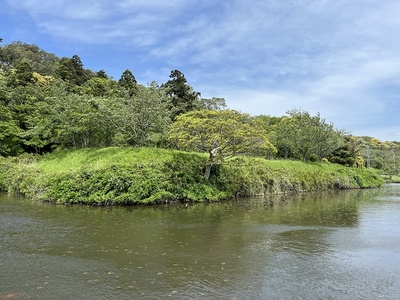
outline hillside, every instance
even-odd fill
[[[60,203],[102,205],[148,204],[182,201],[202,202],[207,201],[218,201],[235,197],[240,197],[282,193],[292,193],[333,189],[367,188],[380,186],[384,182],[375,172],[362,168],[351,168],[329,163],[306,163],[297,161],[267,160],[261,158],[239,157],[219,166],[214,166],[209,181],[204,181],[203,172],[207,157],[203,154],[151,148],[112,147],[112,148],[57,151],[42,156],[32,155],[23,155],[15,158],[0,158],[0,189],[10,192],[19,193],[33,199]]]

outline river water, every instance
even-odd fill
[[[140,207],[102,207],[50,205],[2,194],[0,198],[0,299],[301,299],[400,299],[400,185],[391,184],[378,189],[347,191],[289,196],[270,197],[266,199],[244,199],[213,204],[179,205]]]

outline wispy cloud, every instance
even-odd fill
[[[79,2],[62,0],[27,0],[20,2],[6,0],[7,4],[15,10],[29,14],[39,30],[57,40],[74,42],[83,45],[97,45],[125,51],[130,50],[134,52],[143,69],[144,81],[160,80],[160,73],[176,68],[183,70],[190,82],[206,96],[218,96],[226,98],[230,106],[250,113],[280,115],[294,107],[299,107],[312,111],[318,111],[329,120],[359,132],[368,127],[372,131],[375,126],[383,137],[381,126],[383,121],[392,132],[398,128],[395,121],[383,116],[393,115],[400,91],[400,40],[397,35],[400,30],[400,5],[397,0],[378,1],[364,0],[339,0],[335,1],[319,0],[256,0],[249,2],[239,0],[223,1],[201,0],[173,0],[165,1],[151,0],[97,1],[83,0]],[[122,65],[127,58],[121,58]]]

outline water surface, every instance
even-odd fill
[[[179,205],[143,207],[105,207],[49,205],[7,195],[0,195],[0,299],[256,299],[400,299],[400,185],[388,185],[380,189],[304,194],[293,197],[288,196],[270,197],[266,199],[244,199],[213,204]]]

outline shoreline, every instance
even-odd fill
[[[145,204],[225,201],[230,199],[260,195],[293,194],[314,191],[371,188],[380,187],[385,181],[373,170],[362,168],[351,168],[329,163],[306,163],[298,161],[273,160],[251,157],[238,157],[225,164],[214,166],[209,181],[204,181],[203,174],[207,156],[199,153],[153,148],[136,148],[114,147],[112,148],[69,150],[56,151],[42,156],[25,154],[17,157],[0,160],[0,190],[23,195],[32,199],[64,204],[111,205],[124,205]]]

